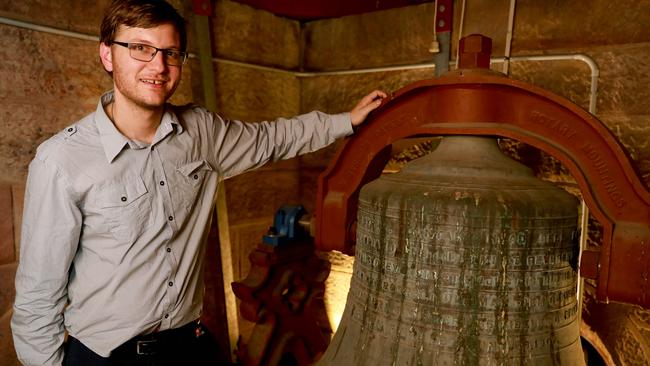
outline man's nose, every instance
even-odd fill
[[[163,70],[167,68],[165,57],[163,51],[159,50],[157,50],[157,51],[153,58],[149,63],[151,68],[153,68],[157,70]]]

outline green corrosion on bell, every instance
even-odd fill
[[[565,191],[533,176],[531,170],[501,153],[496,140],[488,137],[446,136],[433,152],[408,164],[398,173],[384,176],[362,187],[359,200],[355,262],[346,307],[338,330],[319,365],[584,365],[578,322],[576,288],[578,201]]]

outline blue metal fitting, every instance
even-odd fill
[[[301,238],[307,235],[299,224],[299,219],[307,212],[302,205],[284,205],[276,213],[274,217],[274,225],[270,227],[268,233],[263,238],[264,243],[274,246],[284,245]]]

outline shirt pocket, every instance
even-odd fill
[[[101,215],[105,218],[108,227],[115,238],[122,243],[131,244],[135,242],[143,233],[149,225],[151,218],[151,202],[150,195],[141,177],[137,176],[118,182],[111,182],[103,186],[97,200],[97,206]]]
[[[200,190],[204,183],[207,177],[214,170],[206,160],[198,160],[177,167],[177,174],[180,175],[179,184],[179,188],[176,193],[182,196],[177,202],[181,202],[183,207],[189,212],[193,209],[197,201]]]
[[[205,175],[214,170],[206,160],[201,160],[192,162],[182,165],[177,168],[178,172],[185,177],[189,184],[199,185],[204,181]]]

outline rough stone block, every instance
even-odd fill
[[[0,316],[6,313],[11,311],[13,304],[15,296],[14,280],[17,267],[17,263],[1,264],[0,267]]]
[[[602,122],[611,130],[627,152],[642,179],[645,183],[646,187],[650,187],[650,126],[648,122],[650,119],[650,113],[646,114],[636,115],[621,113],[606,113],[608,112],[599,115]]]
[[[266,72],[240,66],[218,63],[215,67],[215,80],[217,88],[218,107],[217,112],[225,118],[235,119],[252,122],[275,119],[279,117],[289,118],[299,114],[300,84],[297,78],[290,75],[272,72]]]
[[[7,366],[18,366],[22,364],[17,360],[14,348],[13,340],[11,331],[10,326],[12,311],[9,311],[5,313],[0,313],[0,343],[3,347],[0,347],[0,365]]]
[[[350,69],[430,61],[433,56],[427,51],[433,38],[433,3],[331,19],[310,22],[305,25],[305,43],[304,64],[306,69],[317,70]],[[386,26],[391,24],[400,26]]]
[[[22,217],[24,204],[25,186],[24,182],[19,184],[12,185],[12,192],[13,214],[13,223],[15,252],[15,256],[16,260],[19,258],[20,250],[21,230],[22,226]]]
[[[529,0],[517,2],[513,44],[513,50],[520,51],[561,48],[574,48],[588,46],[608,45],[646,42],[650,41],[650,32],[640,30],[640,26],[650,23],[650,1],[633,1],[613,2],[606,0],[578,1],[540,1]],[[489,6],[491,2],[478,2]]]
[[[4,132],[0,137],[0,169],[6,174],[5,179],[12,181],[21,181],[25,176],[27,166],[33,155],[38,144],[64,127],[93,109],[103,84],[103,72],[99,67],[96,45],[88,42],[0,25],[0,42],[6,46],[0,49],[0,55],[5,61],[0,66],[0,79],[8,82],[0,83],[0,98],[4,101],[0,107],[0,127]],[[60,52],[63,48],[67,52]]]
[[[299,203],[298,171],[292,170],[273,171],[269,170],[260,170],[243,174],[227,180],[226,187],[229,221],[231,225],[239,224],[258,218],[272,218],[279,207],[284,204],[294,204]]]
[[[105,8],[110,4],[110,0],[90,1],[92,0],[64,1],[23,0],[25,1],[4,1],[0,3],[0,15],[6,17],[10,18],[71,31],[98,35],[101,21],[103,14]]]
[[[300,203],[304,206],[308,213],[313,215],[315,213],[316,203],[316,198],[318,178],[324,170],[323,168],[304,168],[300,170],[299,184],[301,188]]]
[[[12,313],[12,308],[15,296],[14,281],[17,263],[0,265],[0,365],[7,366],[20,365],[15,354],[10,324]]]
[[[301,102],[301,110],[306,111],[317,109],[332,113],[348,112],[365,95],[375,89],[380,89],[386,92],[391,93],[413,82],[434,77],[434,68],[426,68],[425,69],[379,72],[351,75],[321,76],[302,79]]]
[[[307,78],[302,80],[301,97],[301,110],[306,111],[317,109],[332,113],[339,113],[351,110],[358,101],[368,93],[375,89],[380,89],[390,94],[413,82],[434,77],[433,67],[417,70],[382,72],[355,75],[335,76],[323,76]],[[318,152],[305,155],[301,158],[301,167],[306,168],[316,167],[321,169],[325,168],[334,157],[339,146],[340,142]]]
[[[5,1],[0,3],[0,16],[13,19],[80,33],[99,36],[100,26],[105,10],[111,2],[111,0],[98,0],[54,1],[30,0],[24,0],[20,1]],[[170,0],[169,2],[188,20],[190,19],[191,3],[183,0]]]
[[[10,26],[0,25],[0,42],[5,45],[0,51],[0,56],[5,61],[0,66],[0,79],[7,82],[0,83],[0,98],[4,101],[0,106],[0,127],[4,132],[0,137],[0,168],[5,174],[5,179],[12,181],[22,181],[27,173],[27,166],[34,154],[37,146],[46,139],[94,110],[101,94],[112,88],[112,81],[105,73],[99,62],[97,43],[22,29]],[[172,102],[183,105],[192,99],[190,72],[189,68],[182,74],[189,80],[181,83]]]
[[[325,148],[309,154],[304,155],[300,157],[301,165],[301,169],[307,169],[314,168],[324,170],[335,157],[342,143],[342,140],[336,142],[329,146]]]
[[[213,20],[213,43],[215,47],[215,55],[227,58],[231,60],[241,61],[287,69],[297,69],[300,65],[300,22],[276,16],[271,13],[230,1],[217,1],[215,10],[216,16]]]
[[[462,32],[462,37],[472,34],[480,34],[492,39],[492,57],[502,57],[505,53],[505,46],[507,33],[508,15],[510,0],[495,0],[490,2],[480,1],[469,1],[465,2],[465,11]],[[460,21],[462,8],[460,2],[455,2],[454,6],[454,28],[452,31],[452,54],[456,55],[457,50],[458,38],[461,31],[460,26]]]
[[[295,170],[300,169],[300,157],[296,157],[289,159],[285,160],[281,160],[274,162],[270,162],[255,170],[262,171],[268,170],[272,171],[285,170]]]
[[[269,227],[273,224],[273,217],[269,217],[255,220],[252,220],[242,224],[232,225],[230,228],[233,252],[233,268],[235,280],[240,280],[246,278],[250,270],[251,266],[249,259],[249,254],[260,244]]]
[[[633,115],[648,114],[650,110],[650,74],[650,42],[645,43],[614,45],[584,51],[596,61],[600,69],[597,114],[616,112]]]
[[[586,110],[589,108],[590,72],[588,65],[581,61],[575,60],[559,60],[557,61],[517,61],[511,63],[510,72],[510,77],[514,79],[520,80],[545,89],[565,98]]]
[[[13,228],[14,224],[14,218],[11,187],[9,184],[0,183],[0,265],[14,262],[16,258],[14,238],[14,232]]]

